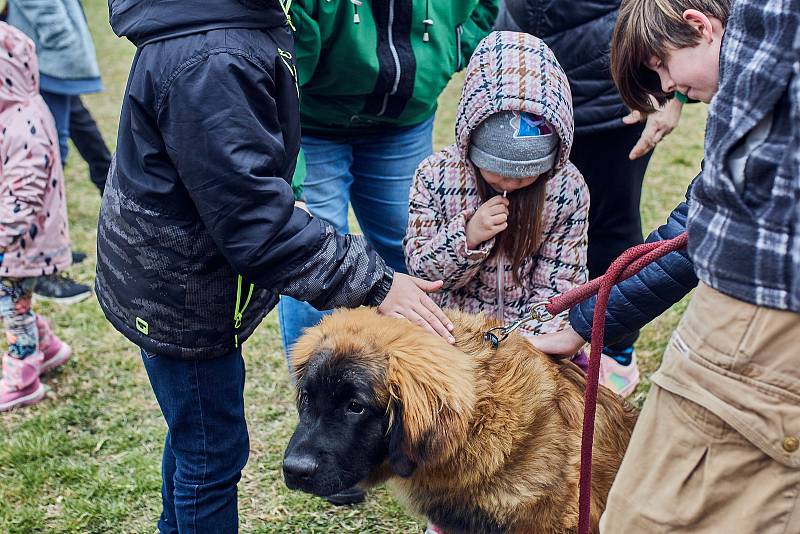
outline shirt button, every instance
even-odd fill
[[[796,437],[786,437],[783,441],[783,447],[786,452],[793,453],[797,451],[800,446],[800,440]]]

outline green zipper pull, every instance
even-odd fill
[[[241,275],[238,275],[237,280],[237,289],[234,316],[234,327],[237,331],[241,326],[244,313],[251,299],[254,288],[254,284],[250,284],[248,295],[242,308],[240,309],[243,279]],[[239,345],[238,340],[238,331],[235,335],[235,346],[237,349]]]

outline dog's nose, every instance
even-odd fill
[[[318,467],[318,462],[311,455],[291,455],[284,458],[283,465],[284,474],[288,479],[301,480],[309,478],[314,474]]]

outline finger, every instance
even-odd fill
[[[637,111],[631,111],[629,114],[622,118],[623,123],[628,124],[635,124],[642,121],[642,114]]]
[[[503,205],[507,205],[509,201],[501,195],[496,195],[489,200],[483,205],[488,208],[492,208]]]
[[[434,315],[445,328],[448,332],[452,331],[454,327],[452,322],[442,309],[428,296],[426,294],[419,300],[425,307],[427,309],[434,314]]]
[[[434,329],[432,325],[421,316],[414,310],[408,310],[404,315],[406,319],[415,324],[423,328],[427,331],[437,336],[444,337],[450,342],[450,339],[453,339],[451,335],[445,330],[444,335]]]
[[[646,154],[652,150],[655,145],[650,138],[643,135],[636,144],[631,151],[629,155],[629,159],[633,160],[638,158]]]
[[[507,222],[508,216],[508,214],[504,213],[503,213],[492,216],[490,219],[490,223],[494,226]]]
[[[488,215],[493,216],[502,215],[500,214],[505,214],[507,215],[509,211],[507,207],[505,206],[495,206],[489,211]]]
[[[451,333],[453,328],[453,324],[440,308],[427,296],[423,296],[419,302],[419,307],[416,307],[415,310],[419,316],[423,318],[429,327],[440,336],[447,340],[449,343],[453,343],[455,340]]]
[[[418,288],[427,293],[439,291],[443,285],[443,280],[429,281],[414,277],[411,277],[412,280]]]

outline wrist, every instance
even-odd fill
[[[367,306],[379,306],[384,301],[392,286],[394,279],[394,270],[389,266],[384,264],[384,269],[383,274],[369,293],[364,303]]]
[[[466,240],[467,250],[470,251],[476,251],[482,242],[483,241],[478,241],[476,242],[475,240],[471,239],[469,235],[466,236]]]

